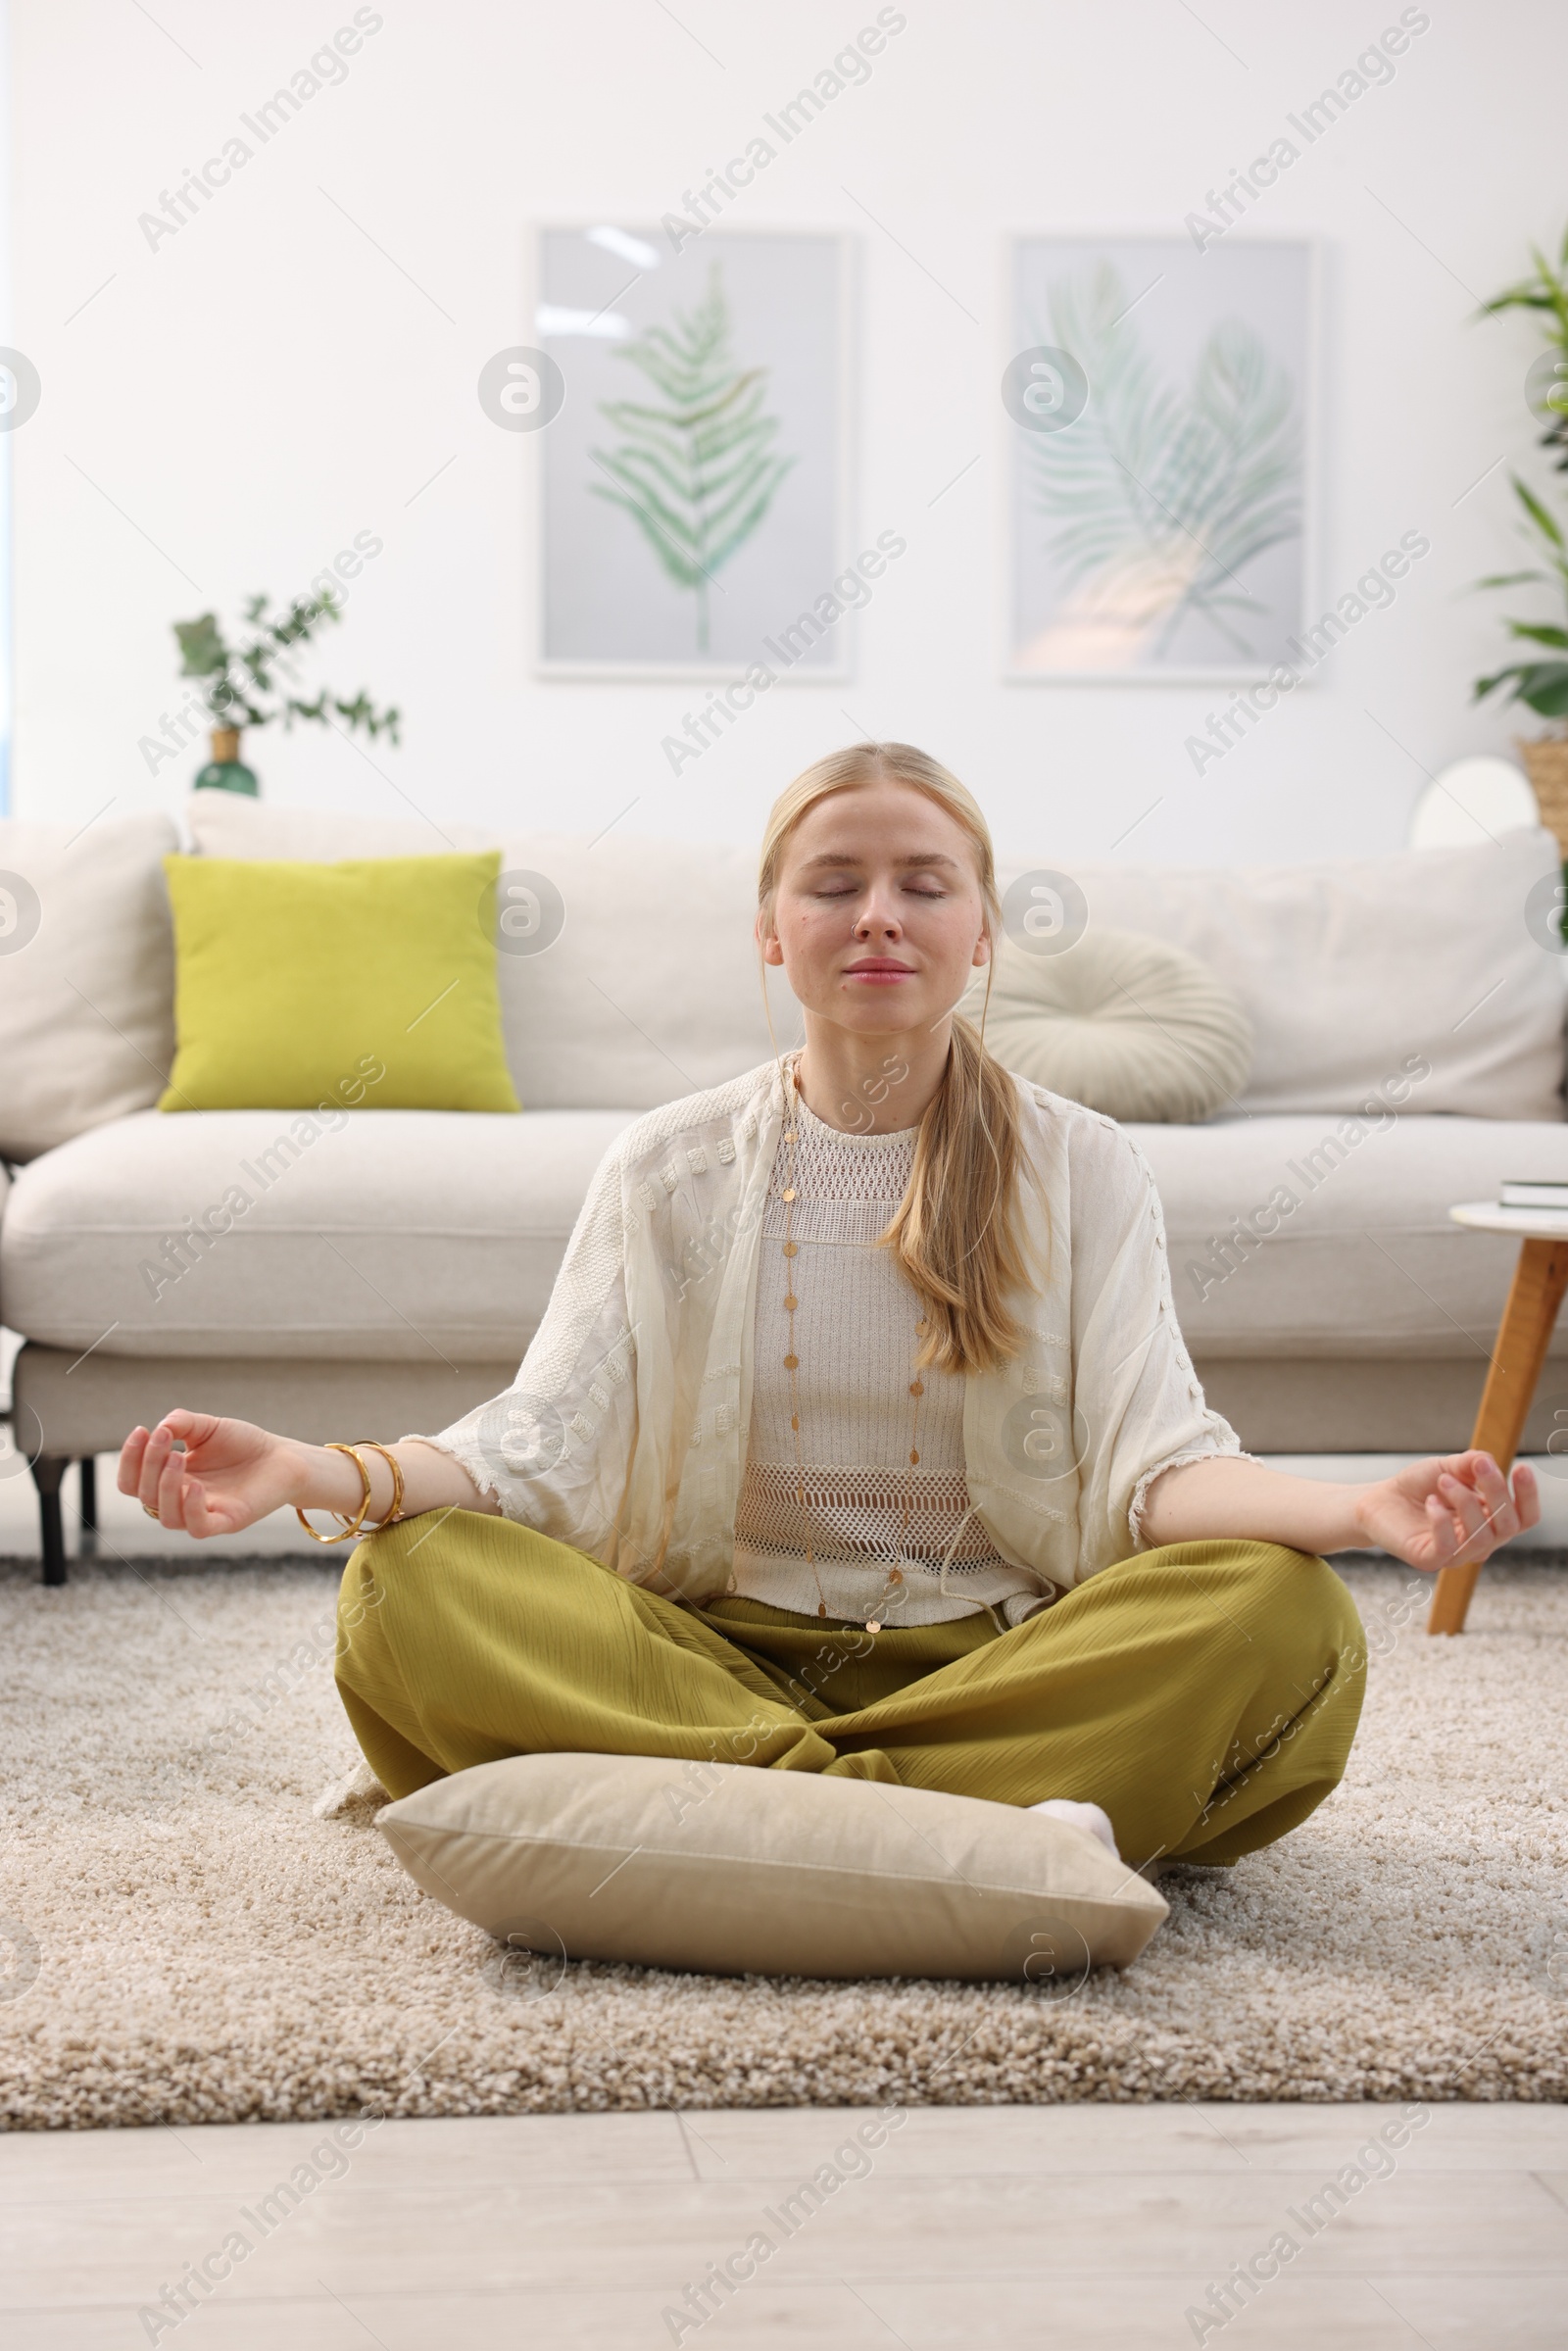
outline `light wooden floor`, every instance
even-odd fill
[[[771,2213],[873,2117],[867,2110],[704,2112],[386,2123],[267,2235],[227,2283],[154,2339],[195,2351],[458,2351],[477,2344],[615,2351],[670,2344],[806,2346],[814,2351],[1151,2351],[1199,2339],[1188,2310],[1283,2229],[1303,2249],[1235,2319],[1201,2335],[1234,2351],[1561,2351],[1568,2342],[1568,2112],[1544,2106],[1436,2105],[1396,2162],[1310,2234],[1298,2217],[1396,2107],[1174,2106],[911,2110],[875,2155],[838,2162],[852,2177],[788,2235]],[[207,2256],[323,2137],[319,2126],[278,2125],[0,2137],[0,2336],[8,2351],[96,2351],[153,2340],[137,2311]],[[760,2231],[771,2232],[779,2250],[706,2325],[671,2326],[686,2287]]]

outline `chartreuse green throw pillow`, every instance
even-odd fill
[[[495,892],[501,853],[359,859],[326,864],[166,856],[176,954],[174,1064],[159,1106],[162,1110],[314,1107],[329,1102],[367,1107],[515,1112],[520,1108],[505,1058],[496,969]]]

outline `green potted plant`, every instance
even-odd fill
[[[1520,477],[1510,476],[1537,560],[1532,568],[1489,577],[1478,584],[1489,589],[1526,584],[1546,585],[1560,604],[1563,618],[1506,619],[1503,626],[1514,640],[1543,650],[1476,681],[1475,700],[1505,688],[1507,696],[1547,720],[1568,721],[1568,539],[1557,517]],[[1483,306],[1483,316],[1520,308],[1537,315],[1547,343],[1527,376],[1527,397],[1533,413],[1546,427],[1540,440],[1558,471],[1568,471],[1568,234],[1566,230],[1556,264],[1532,247],[1533,272]],[[1555,834],[1568,858],[1568,726],[1517,744],[1544,824]]]
[[[1535,247],[1530,248],[1535,270],[1484,305],[1481,316],[1494,316],[1514,308],[1534,312],[1542,323],[1547,346],[1532,366],[1526,380],[1526,397],[1533,414],[1547,426],[1541,438],[1541,447],[1553,454],[1557,470],[1568,471],[1568,232],[1566,228],[1555,267]]]
[[[1557,621],[1508,619],[1503,623],[1510,637],[1544,649],[1543,656],[1522,660],[1476,681],[1473,697],[1478,701],[1498,688],[1544,719],[1568,719],[1568,627]],[[1540,560],[1537,565],[1519,572],[1491,576],[1479,584],[1494,589],[1527,582],[1551,586],[1562,603],[1564,619],[1568,621],[1568,546],[1560,522],[1516,475],[1512,482]],[[1516,741],[1544,824],[1556,835],[1568,859],[1568,730]]]
[[[213,612],[172,625],[181,656],[180,675],[202,680],[202,697],[216,723],[211,734],[211,759],[195,778],[195,788],[221,788],[255,796],[259,789],[257,776],[240,759],[241,730],[280,721],[289,729],[298,718],[330,725],[340,720],[351,732],[362,725],[372,740],[385,731],[396,746],[401,713],[394,706],[379,713],[362,689],[350,702],[321,689],[311,702],[297,697],[275,673],[287,669],[294,648],[309,642],[319,627],[342,616],[329,590],[318,598],[296,597],[280,616],[269,617],[267,595],[253,595],[244,606],[244,617],[252,632],[249,641],[231,647]]]

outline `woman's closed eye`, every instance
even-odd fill
[[[922,879],[905,882],[902,886],[906,894],[933,901],[946,899],[951,893],[941,882]],[[820,900],[835,901],[861,895],[862,885],[857,882],[847,882],[840,884],[825,884],[811,894]]]

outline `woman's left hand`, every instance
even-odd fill
[[[1540,1521],[1540,1506],[1536,1476],[1526,1464],[1515,1465],[1510,1486],[1489,1452],[1471,1450],[1458,1455],[1427,1459],[1361,1490],[1354,1504],[1355,1519],[1370,1543],[1383,1548],[1424,1572],[1484,1561],[1497,1545]]]

